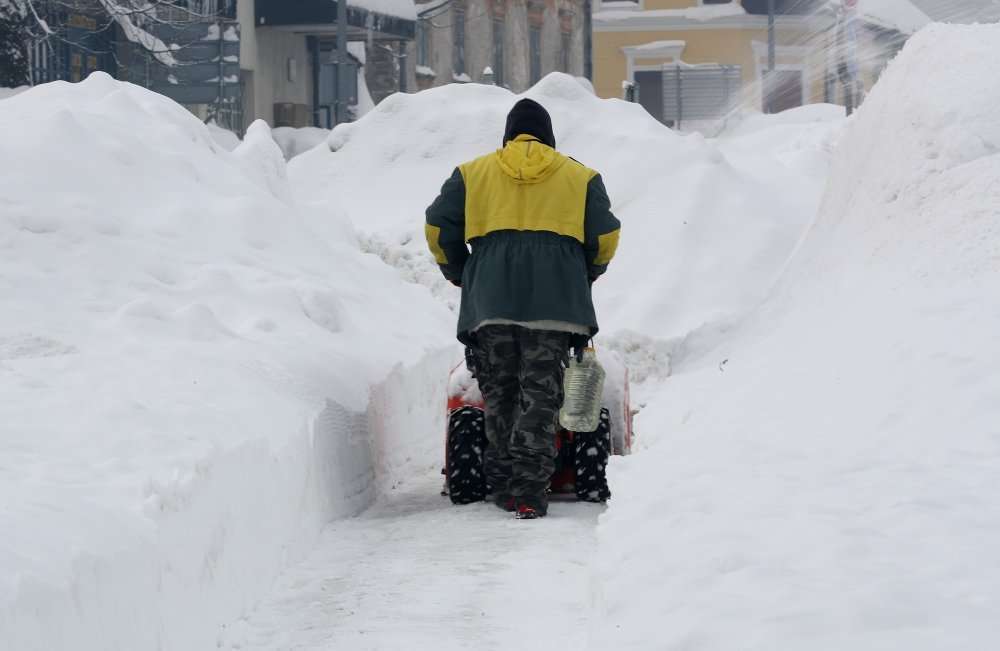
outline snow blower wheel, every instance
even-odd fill
[[[607,408],[602,408],[598,427],[594,432],[574,433],[575,492],[579,500],[590,502],[606,502],[611,496],[607,481],[606,470],[611,450],[611,436],[610,413]]]
[[[447,441],[447,458],[446,473],[449,496],[453,504],[466,504],[483,501],[488,491],[484,468],[484,455],[487,445],[483,410],[473,407],[464,407],[454,411],[449,418]]]

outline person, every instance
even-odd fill
[[[484,468],[496,504],[523,519],[545,516],[548,508],[547,488],[555,467],[557,415],[563,401],[563,378],[571,348],[580,351],[599,330],[591,293],[592,283],[604,273],[618,246],[620,223],[614,215],[600,174],[557,151],[550,114],[534,100],[521,99],[508,114],[501,149],[456,167],[426,212],[426,240],[445,278],[462,289],[457,331],[459,340],[465,344],[484,398],[486,433],[489,445],[484,454]]]

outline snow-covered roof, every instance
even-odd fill
[[[912,0],[914,4],[934,21],[954,23],[995,22],[1000,21],[1000,3],[996,0]]]
[[[680,40],[660,40],[632,47],[632,50],[638,52],[653,51],[657,51],[670,48],[683,47],[686,45],[686,41]]]
[[[859,15],[866,21],[889,29],[893,29],[906,34],[910,34],[915,32],[932,22],[931,18],[908,0],[859,0],[858,5]]]
[[[417,11],[413,0],[348,0],[348,5],[381,14],[411,20],[417,20]]]
[[[366,44],[362,41],[356,41],[347,43],[348,54],[352,56],[362,65],[366,65]]]
[[[726,17],[747,15],[746,11],[739,2],[735,0],[726,4],[696,6],[687,8],[644,11],[640,12],[643,17],[656,18],[673,18],[703,21],[707,21]],[[636,11],[618,8],[623,3],[608,3],[604,6],[610,5],[614,8],[597,12],[593,15],[595,20],[611,20],[636,16]]]

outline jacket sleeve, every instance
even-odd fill
[[[619,242],[620,222],[612,213],[609,199],[601,175],[596,175],[589,182],[587,192],[584,223],[585,239],[584,245],[588,267],[588,273],[591,280],[595,280],[606,271],[608,265],[614,256]]]
[[[460,170],[456,168],[451,176],[443,185],[439,195],[426,211],[425,233],[428,245],[445,278],[456,284],[460,284],[465,263],[470,254],[465,242],[465,200],[466,190],[464,180]]]

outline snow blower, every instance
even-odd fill
[[[550,481],[549,491],[552,496],[563,496],[589,502],[605,502],[611,496],[606,477],[607,464],[611,455],[626,455],[630,453],[632,441],[632,414],[629,402],[628,371],[615,354],[601,353],[601,363],[606,374],[598,418],[560,419],[592,424],[594,429],[580,432],[568,430],[557,423],[556,443],[557,447],[556,468]],[[448,388],[444,475],[445,481],[442,495],[448,495],[454,504],[467,504],[484,500],[491,491],[484,470],[484,455],[488,446],[484,418],[484,402],[477,383],[466,364],[462,363],[452,369]]]

